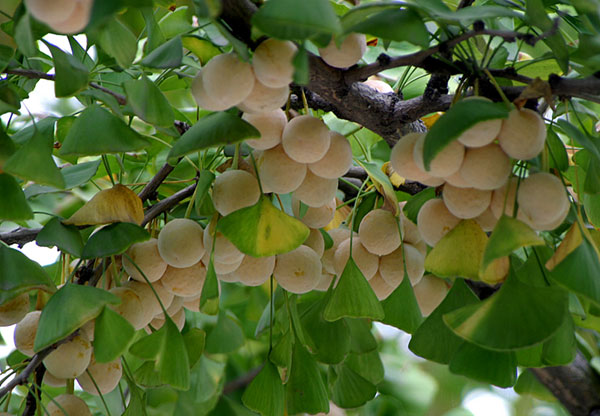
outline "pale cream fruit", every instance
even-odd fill
[[[433,159],[430,164],[430,169],[426,170],[424,165],[423,154],[425,139],[426,135],[422,134],[417,139],[414,145],[413,152],[414,161],[418,168],[424,171],[428,174],[435,177],[442,178],[456,173],[461,167],[465,154],[465,148],[459,141],[453,141],[441,150]]]
[[[394,146],[391,151],[390,160],[393,169],[397,174],[406,179],[423,183],[437,179],[432,176],[417,166],[413,157],[415,144],[418,139],[426,134],[424,133],[409,133],[401,138]]]
[[[48,372],[52,373],[55,377],[69,379],[75,378],[82,374],[88,366],[90,362],[93,349],[91,343],[84,334],[79,334],[69,341],[60,345],[43,360],[44,365]]]
[[[327,152],[330,146],[330,141],[329,130],[323,121],[310,115],[301,115],[290,120],[285,127],[282,136],[282,145],[285,152],[290,158],[299,163],[313,163],[322,159]]]
[[[411,245],[417,249],[423,256],[424,257],[426,257],[428,251],[427,244],[425,243],[426,242],[422,240],[416,243],[410,243],[410,245]]]
[[[215,242],[213,261],[226,264],[234,264],[242,261],[244,254],[239,251],[222,233],[217,231],[215,236],[214,233],[215,223],[211,222],[204,232],[204,245],[206,248],[206,253],[210,255],[213,245],[213,239]],[[209,265],[205,263],[205,267]]]
[[[387,83],[383,81],[374,79],[369,79],[365,81],[364,80],[363,84],[368,86],[373,89],[381,93],[394,93],[394,91],[392,87]]]
[[[444,280],[432,275],[424,275],[420,282],[416,285],[413,288],[416,299],[423,316],[428,316],[435,310],[444,299],[449,289],[445,281]]]
[[[242,119],[254,126],[259,132],[261,137],[257,139],[250,139],[246,140],[246,143],[253,148],[259,150],[264,150],[272,148],[280,144],[283,131],[287,122],[287,118],[284,111],[278,108],[277,110],[260,113],[244,113]]]
[[[491,232],[494,228],[497,223],[498,219],[494,214],[490,207],[481,214],[473,219],[477,222],[484,232]]]
[[[183,307],[189,311],[198,312],[200,311],[199,307],[200,301],[200,295],[197,296],[184,298],[184,300]]]
[[[16,349],[25,355],[30,357],[35,354],[33,348],[38,326],[41,311],[36,310],[28,313],[25,316],[16,326],[14,332],[14,342]]]
[[[143,310],[141,298],[135,291],[122,285],[121,287],[116,287],[110,290],[111,293],[117,296],[121,299],[121,303],[117,305],[110,305],[111,308],[124,318],[137,330],[141,329],[147,324],[146,317]]]
[[[380,209],[376,209],[371,211],[361,219],[358,232],[362,245],[370,252],[376,255],[382,256],[390,253],[397,249],[401,244],[400,225],[398,221],[390,211]]]
[[[213,259],[213,266],[217,275],[222,275],[231,273],[238,269],[242,262],[246,255],[244,255],[232,263],[224,263],[217,261]],[[210,260],[208,253],[203,258],[203,263],[207,268]]]
[[[119,358],[107,363],[97,363],[92,355],[91,361],[86,371],[77,378],[77,380],[82,389],[88,393],[98,396],[107,394],[114,390],[120,381],[122,374],[122,366]]]
[[[458,218],[467,219],[474,218],[482,214],[489,206],[491,201],[492,191],[486,190],[481,190],[473,188],[461,188],[455,187],[449,184],[445,184],[443,188],[443,201],[450,212]]]
[[[444,178],[445,181],[451,185],[460,188],[469,188],[471,187],[470,183],[465,180],[461,175],[459,170],[453,174]]]
[[[511,172],[511,160],[497,144],[491,144],[478,148],[470,148],[466,151],[463,163],[459,171],[462,178],[474,188],[485,190],[494,190],[504,185],[508,179]]]
[[[263,152],[259,162],[259,169],[260,179],[263,185],[263,191],[283,194],[295,191],[302,183],[306,175],[307,169],[306,164],[297,162],[290,158],[283,149],[282,144],[273,148],[268,149]]]
[[[165,309],[170,306],[174,299],[174,295],[166,290],[160,281],[152,283],[152,289],[148,284],[132,280],[127,282],[126,282],[124,286],[132,289],[139,295],[142,301],[142,307],[144,310],[144,315],[146,320],[151,320],[154,316],[162,311],[160,304],[161,302]]]
[[[175,296],[170,306],[166,309],[167,315],[172,317],[174,315],[182,309],[184,304],[184,299],[183,297]],[[165,320],[164,319],[164,312],[161,312],[154,317],[156,318]]]
[[[54,387],[60,388],[61,387],[65,387],[66,385],[67,380],[66,379],[58,378],[46,371],[43,378],[43,383],[49,386]]]
[[[295,69],[292,61],[297,51],[297,47],[292,41],[284,41],[273,39],[267,39],[260,44],[256,49],[253,56],[252,64],[256,78],[265,85],[274,88],[286,86],[293,81],[293,76]]]
[[[237,55],[233,53],[228,53],[215,56],[206,64],[202,71],[202,84],[207,94],[215,100],[220,102],[229,107],[237,105],[249,96],[255,84],[255,78],[250,64],[239,59]]]
[[[200,70],[194,78],[191,87],[191,91],[192,95],[198,106],[206,110],[213,111],[222,111],[227,109],[232,106],[228,103],[223,103],[219,101],[214,97],[210,96],[206,91],[204,87],[204,83],[202,75],[202,70]]]
[[[236,276],[238,281],[247,286],[259,286],[266,282],[272,274],[274,269],[276,260],[275,256],[265,257],[261,257],[259,258],[246,255],[240,266],[232,273]]]
[[[202,262],[199,262],[194,265],[186,268],[174,268],[169,266],[161,279],[162,286],[169,292],[176,296],[189,297],[196,296],[201,294],[205,279],[207,270]]]
[[[213,189],[212,197],[215,208],[221,215],[225,216],[234,211],[257,204],[261,194],[257,179],[250,173],[243,170],[229,170],[216,177]]]
[[[71,394],[62,394],[55,397],[47,404],[46,411],[48,416],[93,416],[86,403],[80,398]]]
[[[274,277],[282,288],[292,293],[300,294],[308,292],[316,287],[320,281],[322,268],[320,258],[314,250],[309,247],[301,245],[297,248],[289,252],[276,256],[276,261],[273,273]]]
[[[541,231],[548,231],[553,230],[562,224],[566,218],[569,212],[570,207],[571,206],[567,205],[562,214],[553,221],[546,223],[537,222],[531,221],[532,222],[527,222],[533,229]]]
[[[330,66],[338,68],[347,68],[357,63],[363,56],[366,50],[366,37],[364,34],[354,33],[347,35],[338,47],[335,38],[332,38],[329,44],[324,48],[319,48],[319,54],[324,61]]]
[[[503,119],[494,119],[485,121],[479,122],[463,132],[458,138],[459,142],[468,147],[481,147],[492,143],[498,135],[502,126]],[[491,102],[491,100],[481,97],[470,97],[466,100],[475,100]]]
[[[250,113],[259,113],[273,111],[280,108],[286,104],[290,91],[287,85],[281,87],[271,88],[255,80],[254,86],[249,96],[237,106],[243,111]]]
[[[94,319],[87,321],[84,325],[80,327],[80,329],[90,341],[94,341],[95,323],[95,319]],[[148,321],[148,323],[150,319],[149,317]],[[146,316],[145,313],[144,316]]]
[[[384,280],[380,274],[376,273],[368,282],[373,290],[379,301],[381,301],[385,299],[391,295],[397,286],[392,286]]]
[[[507,155],[516,159],[528,160],[538,155],[543,149],[546,137],[546,126],[541,116],[537,112],[524,108],[520,110],[515,109],[511,111],[507,119],[503,120],[502,127],[498,135],[498,143]]]
[[[424,274],[424,262],[425,258],[424,254],[415,247],[409,244],[405,244],[393,252],[380,258],[380,262],[378,272],[381,277],[391,286],[396,287],[401,283],[404,277],[404,263],[406,257],[406,270],[412,285],[416,284],[420,281]]]
[[[23,293],[4,303],[0,307],[0,326],[7,326],[15,324],[22,320],[29,311],[30,306],[29,293]]]
[[[420,233],[416,224],[409,219],[402,213],[400,217],[401,222],[402,238],[403,242],[411,244],[416,244],[422,241],[422,237]]]
[[[308,165],[309,170],[313,173],[323,178],[336,179],[346,174],[352,165],[352,150],[349,142],[346,137],[334,131],[330,131],[330,144],[329,148],[321,160]]]
[[[361,244],[361,240],[358,236],[352,239],[352,258],[364,276],[367,280],[371,279],[377,272],[379,265],[379,257],[371,253]],[[336,276],[341,276],[350,257],[350,240],[349,238],[340,244],[336,250],[334,257],[334,268]]]
[[[323,256],[325,248],[325,243],[322,233],[317,229],[310,229],[310,233],[306,240],[305,240],[303,244],[311,248],[321,257]]]
[[[238,276],[234,272],[230,272],[230,273],[217,274],[217,279],[222,282],[230,283],[234,283],[239,282],[239,280]]]
[[[324,251],[322,256],[322,261],[324,272],[331,274],[335,274],[334,261],[335,252],[341,243],[350,237],[351,233],[349,229],[339,227],[328,231],[329,235],[333,241],[333,245],[328,249]]]
[[[517,177],[511,177],[505,185],[493,191],[490,205],[490,209],[496,218],[500,218],[503,213],[512,218],[515,204],[516,201],[517,189],[519,181]],[[522,221],[526,219],[523,215],[522,210],[519,208],[517,212],[517,219]]]
[[[180,308],[175,314],[169,315],[175,324],[179,331],[181,331],[185,325],[185,312],[184,308]],[[165,323],[165,319],[157,317],[151,321],[149,325],[153,327],[156,330],[160,329]],[[147,330],[148,334],[151,332]]]
[[[325,205],[335,197],[337,189],[338,181],[337,179],[328,179],[315,175],[312,171],[308,170],[302,183],[293,193],[294,197],[310,207],[316,208]]]
[[[40,21],[47,23],[59,23],[64,21],[66,16],[70,16],[74,12],[77,2],[74,0],[57,0],[53,1],[43,0],[25,0],[25,4],[33,17]]]
[[[159,241],[154,238],[147,241],[133,244],[126,252],[122,259],[124,269],[132,278],[141,282],[146,282],[146,278],[150,282],[155,282],[161,277],[166,269],[167,264],[159,254]]]
[[[329,288],[334,278],[336,278],[335,274],[327,272],[323,268],[321,277],[319,281],[319,282],[315,288],[315,290],[322,291],[327,291]],[[336,280],[336,284],[337,286],[337,282]]]
[[[300,216],[300,201],[292,197],[292,207],[294,216],[310,228],[321,228],[326,226],[334,219],[336,208],[336,202],[334,197],[327,205],[319,207],[307,207],[307,209],[303,216]]]
[[[519,207],[523,212],[533,223],[540,224],[550,224],[560,218],[568,208],[569,202],[566,192],[560,179],[552,174],[544,172],[540,172],[531,175],[522,181],[517,193],[517,200]]]
[[[169,265],[173,267],[184,268],[189,267],[200,261],[205,252],[205,245],[203,241],[203,229],[201,225],[191,219],[178,218],[170,221],[163,227],[158,236],[158,250],[162,259]]]
[[[76,0],[75,8],[68,16],[66,19],[60,22],[48,23],[49,26],[55,31],[64,34],[75,34],[84,30],[88,24],[90,19],[93,4],[93,0]]]
[[[441,199],[431,199],[424,203],[417,216],[417,223],[418,229],[424,241],[429,245],[433,247],[438,243],[440,239],[456,226],[460,222],[460,218],[453,215],[447,208]]]

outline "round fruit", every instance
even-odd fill
[[[320,280],[322,268],[320,258],[314,250],[306,246],[302,245],[297,248],[287,253],[283,254],[277,256],[273,274],[279,285],[289,292],[300,294],[308,292],[316,287]]]
[[[47,23],[59,23],[65,21],[65,16],[69,16],[74,12],[77,2],[73,0],[58,0],[54,1],[40,0],[25,0],[25,4],[33,17],[40,21]]]
[[[215,242],[215,246],[213,256],[213,260],[216,262],[228,264],[232,264],[241,262],[243,258],[244,254],[239,251],[222,233],[217,231],[215,237],[214,232],[215,223],[211,222],[204,232],[204,245],[206,248],[206,252],[210,256],[213,244],[213,239]],[[208,264],[204,265],[208,267]]]
[[[184,300],[183,307],[188,310],[195,312],[199,312],[200,311],[199,307],[200,301],[200,295],[197,296],[184,298]]]
[[[315,290],[322,291],[326,291],[330,288],[331,283],[336,276],[334,274],[326,272],[324,269],[322,272],[321,278],[319,282],[315,288]]]
[[[430,199],[421,208],[417,217],[417,223],[418,229],[424,241],[432,247],[436,245],[442,237],[455,227],[461,220],[452,214],[447,208],[441,199]]]
[[[80,327],[80,331],[85,334],[85,336],[91,341],[95,340],[94,339],[95,325],[95,319],[88,320],[85,324]],[[148,323],[151,318],[151,316],[148,320]],[[145,313],[144,311],[144,316],[146,316]]]
[[[501,129],[503,120],[501,119],[494,119],[485,121],[479,122],[463,132],[457,139],[465,146],[470,147],[481,147],[492,143],[496,138]],[[471,97],[467,100],[477,100],[491,102],[491,100],[481,97]]]
[[[328,233],[333,241],[333,246],[323,252],[322,258],[322,262],[324,271],[330,274],[335,274],[334,264],[334,260],[335,252],[341,243],[350,237],[351,233],[349,229],[343,228],[336,228],[328,231]]]
[[[433,159],[430,164],[430,169],[426,171],[424,163],[423,153],[426,134],[421,134],[417,139],[414,145],[413,152],[414,161],[418,168],[432,176],[442,178],[456,173],[461,167],[465,153],[465,148],[459,141],[453,141],[441,150]]]
[[[346,174],[352,165],[352,158],[353,158],[351,146],[346,137],[334,131],[330,131],[330,144],[329,148],[321,160],[308,165],[309,170],[313,173],[323,178],[336,179]]]
[[[90,362],[92,353],[92,346],[90,342],[83,334],[79,334],[69,341],[60,345],[43,360],[44,365],[48,371],[54,375],[55,377],[69,379],[75,378],[82,374],[88,366]]]
[[[88,24],[90,19],[93,4],[93,0],[76,0],[75,8],[68,16],[67,18],[59,22],[47,23],[54,31],[65,34],[75,34],[84,30]]]
[[[43,383],[49,386],[54,387],[58,387],[58,388],[67,386],[66,385],[66,379],[58,378],[54,376],[50,373],[46,371],[44,374],[43,379]],[[2,415],[1,412],[0,415]]]
[[[257,258],[252,256],[246,255],[240,266],[232,274],[236,277],[238,281],[248,286],[258,286],[266,282],[273,272],[276,260],[275,256]]]
[[[235,106],[244,100],[250,95],[255,83],[255,78],[250,64],[239,59],[237,55],[233,53],[228,53],[215,56],[207,63],[202,72],[203,87],[207,94],[213,99],[222,103],[228,107]]]
[[[213,266],[217,275],[223,275],[232,273],[239,268],[245,256],[245,255],[232,263],[222,263],[213,259]],[[208,254],[203,258],[203,262],[205,265],[207,268],[210,260]]]
[[[232,106],[227,103],[223,103],[219,101],[215,98],[209,95],[206,91],[204,87],[204,83],[202,75],[202,70],[199,70],[197,74],[192,82],[191,88],[191,92],[194,99],[199,107],[211,111],[222,111],[227,109]]]
[[[311,248],[321,257],[323,256],[325,248],[325,243],[322,233],[317,229],[310,229],[310,233],[306,240],[305,240],[303,244]]]
[[[394,93],[394,91],[392,87],[387,83],[383,81],[375,79],[369,79],[365,81],[364,80],[363,84],[368,86],[373,89],[374,89],[378,92],[383,93]]]
[[[379,265],[379,260],[378,256],[371,253],[362,245],[359,237],[354,237],[352,240],[352,257],[354,261],[363,275],[367,280],[371,279],[377,272]],[[339,244],[334,256],[334,268],[336,276],[341,276],[350,257],[350,238]]]
[[[469,188],[471,187],[470,183],[465,180],[461,175],[459,170],[453,174],[444,178],[446,182],[453,186],[460,188]]]
[[[261,137],[258,139],[249,139],[245,142],[254,149],[263,150],[269,149],[274,147],[281,143],[281,138],[284,128],[287,123],[287,118],[284,111],[280,109],[275,109],[277,110],[261,113],[244,113],[242,119],[253,125],[260,133]]]
[[[132,278],[141,282],[146,282],[146,278],[150,282],[155,282],[161,277],[166,269],[167,264],[159,254],[159,240],[153,238],[147,241],[133,244],[126,252],[122,259],[123,267]]]
[[[286,86],[293,81],[293,76],[295,69],[292,62],[297,50],[296,45],[290,41],[284,41],[273,39],[267,39],[260,44],[256,49],[253,56],[252,64],[256,78],[263,84],[269,87],[274,88]]]
[[[48,416],[93,416],[86,403],[80,398],[71,394],[62,394],[55,397],[47,404],[46,411]]]
[[[491,211],[496,218],[500,218],[503,214],[512,217],[516,200],[517,189],[519,180],[515,177],[511,177],[505,185],[493,191],[490,206]],[[523,214],[521,209],[518,209],[517,214],[517,219],[524,220]]]
[[[122,301],[117,305],[110,305],[111,308],[124,318],[137,330],[141,329],[148,324],[147,317],[144,313],[142,305],[141,297],[133,290],[124,286],[116,287],[110,290],[111,293],[119,297]]]
[[[25,316],[16,326],[14,332],[14,343],[18,351],[29,357],[33,356],[35,353],[33,348],[38,326],[41,311],[36,310],[28,313]]]
[[[523,212],[533,223],[540,224],[550,224],[562,216],[568,208],[569,202],[566,192],[560,179],[552,174],[544,172],[532,174],[522,181],[517,193],[517,200],[520,208]]]
[[[394,171],[399,175],[409,180],[416,181],[422,183],[435,179],[432,176],[417,166],[413,157],[415,144],[418,139],[424,135],[424,133],[409,133],[401,138],[394,146],[392,149],[390,157],[390,162]]]
[[[175,324],[179,331],[181,331],[185,325],[185,313],[184,308],[180,308],[178,311],[170,315],[169,315]],[[149,325],[153,327],[156,330],[160,329],[165,323],[164,314],[163,317],[157,317],[152,320]]]
[[[484,232],[492,232],[498,220],[498,218],[494,214],[490,206],[485,211],[474,219],[480,226]]]
[[[330,141],[329,130],[323,121],[315,117],[308,115],[303,115],[294,118],[288,122],[284,129],[282,136],[282,145],[285,152],[291,159],[299,163],[313,163],[322,159],[327,152],[330,146]]]
[[[259,168],[260,178],[264,192],[273,192],[283,194],[295,191],[302,183],[306,175],[307,169],[306,165],[292,160],[286,153],[281,145],[275,147],[264,151],[259,161]]]
[[[478,189],[487,190],[497,189],[506,183],[511,172],[511,163],[510,159],[497,144],[491,144],[478,148],[470,148],[466,150],[464,160],[459,172],[463,179],[473,187]]]
[[[30,306],[29,293],[23,293],[4,303],[0,307],[0,326],[7,326],[15,324],[22,320],[29,311]]]
[[[203,229],[201,225],[190,219],[179,218],[169,221],[160,232],[158,238],[158,250],[162,259],[169,265],[173,267],[184,268],[189,267],[200,261],[205,252],[205,245],[203,242]]]
[[[363,56],[366,50],[366,37],[364,34],[354,33],[347,35],[338,47],[335,38],[332,38],[329,44],[324,48],[319,48],[319,53],[322,59],[330,66],[338,68],[347,68],[357,63]]]
[[[444,299],[448,291],[448,286],[444,280],[432,275],[424,275],[420,282],[413,287],[414,293],[422,314],[423,316],[427,316],[437,308]]]
[[[166,290],[160,281],[152,283],[152,289],[148,284],[131,280],[124,284],[124,286],[132,289],[139,295],[142,302],[142,307],[145,320],[151,319],[156,315],[162,312],[161,302],[164,308],[168,308],[173,301],[174,295]]]
[[[259,199],[261,194],[257,180],[253,175],[243,170],[229,170],[216,177],[213,189],[212,197],[215,208],[221,215],[225,216],[234,211],[256,204]]]
[[[258,81],[255,81],[254,86],[249,96],[237,106],[243,111],[250,113],[259,113],[273,111],[280,108],[286,104],[289,94],[289,87],[287,86],[272,88],[266,86]]]
[[[358,232],[362,245],[371,253],[382,256],[390,253],[397,249],[401,245],[400,226],[398,221],[391,212],[381,209],[374,209],[364,216],[360,223]]]
[[[515,109],[510,112],[507,119],[503,120],[502,127],[498,135],[498,142],[502,149],[511,157],[517,159],[528,160],[536,156],[542,151],[546,137],[546,127],[542,118],[537,112],[524,108],[520,110]]]
[[[170,306],[166,309],[167,315],[172,317],[174,315],[183,307],[184,303],[184,299],[183,297],[175,296]],[[155,318],[162,319],[164,320],[165,315],[163,311],[155,316]]]
[[[533,229],[541,231],[548,231],[553,230],[562,224],[568,215],[570,208],[568,204],[565,209],[561,215],[551,222],[545,223],[530,221],[526,221]]]
[[[191,297],[201,294],[206,275],[206,269],[202,262],[199,262],[194,265],[187,268],[174,268],[169,266],[161,279],[162,286],[169,292],[176,296]]]
[[[489,207],[491,199],[492,193],[491,191],[481,190],[473,188],[461,188],[455,187],[449,184],[445,184],[443,190],[443,201],[450,212],[458,218],[467,219],[474,218],[480,215]]]
[[[294,197],[310,207],[320,207],[326,204],[334,198],[335,198],[338,183],[338,179],[326,179],[316,175],[312,171],[308,170],[302,184],[294,191],[293,195]]]
[[[391,286],[385,281],[379,273],[376,273],[369,281],[370,285],[378,299],[381,301],[385,299],[390,296],[397,287]]]
[[[336,201],[334,197],[327,205],[319,207],[308,207],[303,216],[300,216],[300,201],[295,198],[292,198],[292,207],[294,216],[310,228],[322,228],[326,226],[334,219],[336,208]]]
[[[122,374],[122,366],[119,358],[107,363],[97,363],[93,355],[91,361],[86,371],[77,378],[78,383],[84,391],[93,395],[104,395],[114,390],[120,381]]]
[[[411,244],[416,244],[422,241],[422,237],[420,233],[416,224],[409,219],[402,213],[400,217],[401,222],[402,238],[403,242]]]
[[[381,257],[378,272],[381,277],[391,286],[396,287],[401,283],[404,277],[404,259],[406,256],[406,268],[411,284],[414,285],[420,281],[424,273],[424,264],[425,256],[416,248],[409,244],[405,244],[393,252],[387,255]]]

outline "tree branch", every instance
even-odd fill
[[[223,391],[223,395],[227,395],[237,390],[245,387],[249,385],[255,377],[259,374],[263,367],[263,365],[254,368],[249,371],[245,374],[229,382],[224,386]]]
[[[167,198],[152,206],[147,210],[143,221],[141,225],[144,226],[155,218],[162,213],[172,208],[180,202],[193,194],[197,184],[195,183],[179,191]]]

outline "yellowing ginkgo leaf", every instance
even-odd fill
[[[64,221],[65,224],[80,225],[90,225],[105,224],[117,222],[129,222],[137,224],[141,224],[144,218],[143,205],[141,199],[132,191],[123,185],[117,184],[112,188],[105,190],[99,192],[89,201],[68,219]]]
[[[571,253],[583,242],[583,237],[577,223],[574,223],[566,234],[564,239],[552,257],[547,261],[545,265],[547,269],[552,271],[556,266],[560,263]]]
[[[427,129],[430,129],[433,125],[444,113],[442,112],[437,112],[430,115],[421,118],[421,119],[424,123],[426,125]]]
[[[394,187],[398,187],[404,184],[406,179],[396,173],[389,162],[385,162],[382,167],[382,171],[389,177],[391,182]]]
[[[486,267],[484,272],[480,272],[480,279],[484,282],[493,285],[503,282],[506,278],[508,276],[510,265],[508,256],[504,256],[506,257],[497,258],[491,261],[491,263]]]

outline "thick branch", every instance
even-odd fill
[[[146,213],[143,221],[141,226],[145,226],[147,224],[163,212],[167,211],[175,206],[180,202],[185,199],[189,197],[193,194],[196,187],[196,183],[195,183],[179,191],[149,208]]]
[[[10,232],[0,233],[0,241],[2,241],[8,245],[17,244],[21,246],[36,239],[37,235],[41,230],[41,228],[30,229],[22,228],[18,228]]]

